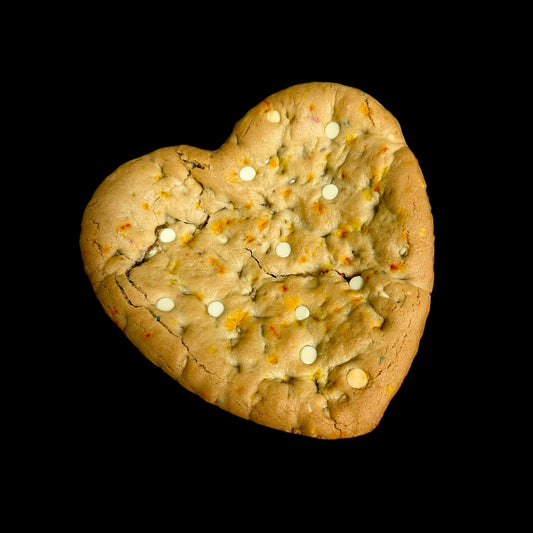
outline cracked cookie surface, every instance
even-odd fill
[[[288,88],[267,98],[245,115],[219,150],[208,151],[184,145],[162,149],[122,165],[101,184],[84,212],[80,242],[86,272],[105,311],[145,355],[189,390],[237,415],[277,429],[322,438],[346,438],[373,430],[406,375],[417,350],[427,316],[433,280],[433,223],[423,175],[393,116],[370,96],[356,89],[332,83],[310,83]]]

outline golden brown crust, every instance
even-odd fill
[[[427,316],[433,280],[433,223],[424,180],[415,157],[406,145],[397,121],[377,101],[359,90],[331,83],[310,83],[288,88],[266,99],[243,116],[221,148],[212,152],[186,146],[167,147],[122,165],[100,185],[84,213],[80,243],[86,271],[105,310],[130,339],[149,358],[189,390],[235,414],[278,429],[323,438],[351,437],[373,430],[408,371],[417,350]],[[224,305],[220,315],[209,306],[213,301]]]

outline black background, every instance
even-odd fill
[[[315,497],[327,485],[330,498],[346,498],[372,483],[389,494],[411,479],[419,490],[453,480],[459,470],[463,485],[470,485],[473,465],[479,463],[477,436],[483,430],[479,403],[472,391],[478,386],[469,363],[476,338],[471,316],[471,276],[456,260],[472,255],[473,237],[477,234],[476,217],[467,209],[469,165],[462,159],[476,140],[466,122],[472,118],[476,79],[485,74],[485,65],[477,60],[479,48],[449,46],[452,33],[456,44],[467,37],[463,25],[445,26],[438,35],[417,25],[404,26],[391,17],[388,30],[371,25],[365,34],[346,30],[343,23],[318,18],[302,23],[269,10],[262,27],[240,21],[220,21],[214,16],[209,31],[183,16],[174,21],[139,10],[133,17],[95,24],[79,36],[77,26],[67,29],[58,41],[41,56],[39,64],[47,68],[47,78],[33,99],[40,138],[47,148],[42,157],[51,178],[46,191],[53,190],[52,208],[45,212],[48,222],[61,224],[61,245],[42,243],[64,257],[51,268],[56,310],[43,312],[46,344],[54,344],[53,378],[45,382],[46,407],[38,406],[39,425],[60,461],[72,466],[72,480],[130,480],[134,485],[142,475],[184,484],[193,492],[221,493],[230,478],[245,487],[262,485],[267,474],[295,497],[312,488]],[[399,120],[407,143],[418,159],[426,180],[435,223],[435,283],[430,314],[413,366],[377,428],[368,435],[349,440],[321,441],[268,429],[233,416],[189,393],[143,357],[102,310],[83,271],[78,242],[82,213],[97,186],[122,163],[167,145],[187,144],[206,149],[219,148],[246,111],[276,91],[306,81],[333,81],[362,89],[378,100]],[[157,19],[158,29],[147,31]],[[348,482],[349,489],[335,488]]]

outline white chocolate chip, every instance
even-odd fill
[[[359,368],[354,368],[348,372],[347,377],[347,381],[349,385],[353,388],[358,388],[356,389],[362,388],[366,386],[368,382],[368,377],[365,371]]]
[[[167,312],[172,310],[175,306],[174,302],[171,298],[167,297],[162,297],[156,302],[156,306],[158,310]]]
[[[307,364],[311,364],[315,362],[317,358],[317,351],[315,347],[309,345],[305,345],[300,351],[300,358],[303,363]]]
[[[291,252],[291,247],[289,243],[285,242],[280,242],[276,247],[275,252],[276,250],[276,254],[280,257],[285,258],[289,256]]]
[[[145,255],[144,259],[148,259],[152,257],[157,254],[159,250],[158,249],[157,247],[153,247],[147,251]]]
[[[331,200],[337,197],[338,193],[338,188],[336,185],[332,184],[326,184],[322,189],[322,195],[324,199]]]
[[[250,181],[254,179],[256,175],[256,173],[255,169],[251,166],[245,166],[240,170],[239,174],[240,178],[244,181]]]
[[[324,131],[327,138],[332,139],[336,138],[338,135],[340,131],[340,125],[336,122],[332,121],[327,124]]]
[[[266,117],[269,122],[274,123],[279,123],[281,118],[280,114],[277,110],[271,109],[266,113]]]
[[[308,307],[304,305],[301,305],[295,308],[295,318],[298,320],[303,320],[310,316],[310,312]]]
[[[170,228],[165,228],[159,233],[159,238],[161,242],[168,243],[174,241],[176,237],[176,234],[174,230]]]
[[[355,290],[359,290],[363,287],[364,283],[364,280],[362,276],[356,276],[351,279],[349,283],[350,289]]]
[[[219,317],[224,311],[224,306],[222,302],[218,301],[212,301],[208,306],[207,310],[209,314],[210,315],[214,317]]]

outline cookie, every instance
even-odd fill
[[[80,243],[85,269],[97,296],[108,315],[145,356],[190,391],[236,415],[276,429],[324,439],[355,437],[375,428],[406,375],[415,356],[429,310],[433,278],[433,222],[424,178],[395,118],[372,97],[357,89],[333,83],[306,83],[277,92],[251,109],[235,126],[227,141],[215,152],[184,145],[164,148],[122,165],[100,184],[83,215]]]

